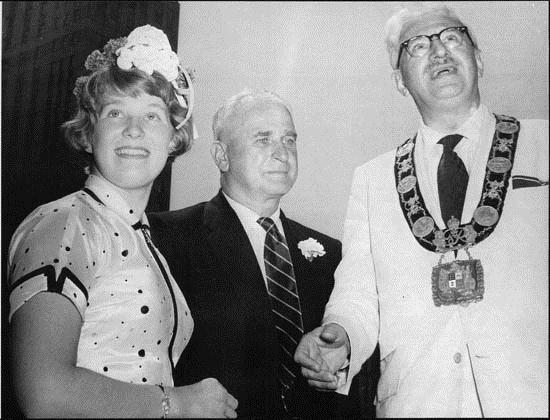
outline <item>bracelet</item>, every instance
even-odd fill
[[[164,387],[162,385],[158,385],[158,386],[161,390],[163,394],[162,401],[161,399],[162,409],[163,414],[162,418],[168,418],[168,417],[170,410],[170,398],[166,392]]]

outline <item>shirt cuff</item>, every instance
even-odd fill
[[[337,380],[337,390],[341,388],[347,384],[347,382],[349,371],[349,367],[350,365],[349,358],[340,369],[336,372]]]
[[[344,364],[340,367],[336,373],[337,379],[337,387],[336,392],[347,395],[349,391],[349,386],[347,383],[349,372],[351,352],[351,341],[350,344],[350,353]],[[347,335],[347,331],[342,324],[332,321],[323,323],[323,326],[329,324],[334,324],[338,325],[343,328]],[[349,334],[348,339],[349,341]]]

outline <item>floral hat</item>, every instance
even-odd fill
[[[180,64],[177,54],[173,52],[166,34],[161,30],[149,25],[145,25],[134,29],[128,36],[109,40],[107,44],[103,47],[103,51],[95,50],[87,58],[84,65],[86,69],[92,73],[102,69],[116,65],[123,70],[128,70],[134,67],[150,75],[155,71],[162,75],[173,85],[176,97],[181,106],[188,110],[185,119],[177,125],[176,130],[180,129],[191,117],[194,104],[194,93],[191,74]],[[90,75],[78,77],[73,92],[80,103],[82,90]]]

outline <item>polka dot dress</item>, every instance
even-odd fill
[[[145,214],[140,221],[110,184],[97,176],[89,175],[85,189],[38,208],[23,221],[13,236],[9,254],[10,290],[10,318],[15,311],[35,294],[44,291],[60,293],[69,299],[79,311],[83,320],[78,349],[77,365],[125,382],[151,384],[173,385],[171,369],[176,364],[192,333],[193,321],[185,299],[171,275],[166,261],[150,240]]]

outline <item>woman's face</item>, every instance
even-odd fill
[[[129,192],[149,192],[153,182],[160,173],[165,165],[169,153],[174,146],[172,142],[174,131],[167,106],[161,98],[143,93],[136,98],[127,96],[110,96],[103,101],[103,105],[99,112],[89,152],[93,154],[94,162],[94,171],[116,186]]]

